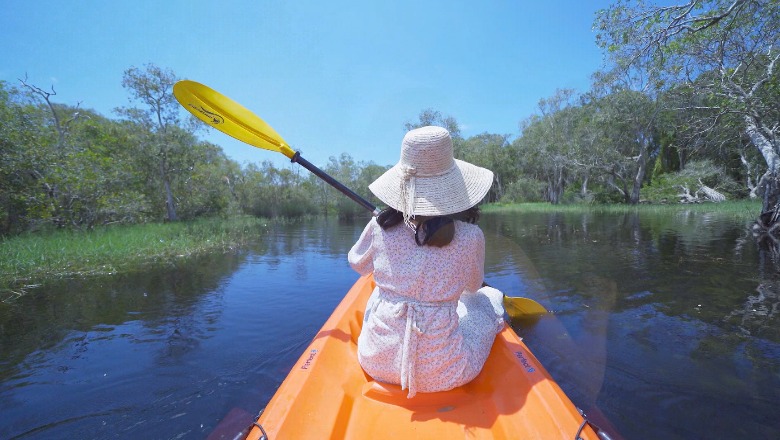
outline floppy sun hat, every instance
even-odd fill
[[[493,173],[489,170],[454,158],[452,140],[448,131],[441,127],[427,126],[409,131],[402,141],[400,161],[368,186],[371,192],[387,205],[403,213],[405,217],[420,215],[427,216],[447,215],[461,212],[476,205],[485,197],[493,182]]]

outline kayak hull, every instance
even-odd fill
[[[448,391],[433,393],[419,393],[410,400],[399,386],[376,382],[362,370],[357,360],[357,338],[360,332],[366,302],[375,286],[371,275],[360,278],[351,289],[300,358],[264,410],[247,438],[255,440],[267,435],[267,439],[459,439],[574,439],[583,424],[583,418],[574,405],[513,330],[507,324],[497,336],[487,361],[479,375],[468,384]],[[587,424],[579,434],[582,439],[599,439]]]

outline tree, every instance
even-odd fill
[[[603,132],[601,140],[607,148],[602,153],[601,158],[609,176],[609,184],[623,196],[625,202],[631,204],[639,204],[641,187],[645,181],[649,160],[657,145],[655,137],[656,104],[645,94],[630,90],[615,90],[613,93],[596,101],[594,106],[602,116],[601,125]]]
[[[124,72],[122,86],[130,92],[131,100],[140,101],[146,108],[117,108],[117,112],[147,130],[142,135],[140,141],[146,153],[155,156],[159,178],[164,190],[167,219],[172,222],[177,219],[176,206],[171,183],[173,174],[185,171],[179,160],[186,152],[186,147],[177,142],[176,135],[169,128],[178,124],[179,107],[171,90],[177,79],[172,71],[163,69],[153,64],[146,64],[143,69],[131,67]]]
[[[546,183],[544,199],[555,205],[562,201],[564,191],[573,171],[575,155],[577,150],[577,140],[574,135],[574,127],[576,120],[574,102],[574,90],[557,90],[555,95],[549,98],[540,100],[539,107],[541,115],[534,115],[524,121],[521,126],[522,136],[514,142],[513,148],[517,155],[520,166],[537,179]]]
[[[486,132],[458,142],[458,151],[456,157],[474,164],[491,170],[494,174],[494,183],[487,197],[488,201],[497,201],[502,197],[505,191],[505,185],[515,176],[517,172],[511,161],[509,135],[491,134]]]
[[[780,166],[780,82],[778,75],[780,60],[780,2],[776,0],[695,0],[676,5],[663,6],[621,0],[599,13],[594,26],[598,30],[597,41],[611,58],[617,71],[643,76],[649,89],[662,90],[683,85],[690,87],[703,101],[689,103],[685,110],[701,115],[695,129],[702,133],[723,122],[728,115],[738,115],[742,132],[764,160],[765,170],[758,185],[764,197],[763,210],[773,209],[780,200],[780,185],[778,181]]]
[[[46,92],[21,80],[23,88],[0,92],[0,141],[3,145],[0,155],[0,216],[3,220],[1,233],[13,233],[50,226],[61,228],[88,228],[105,223],[145,221],[151,212],[145,191],[137,154],[133,154],[132,130],[126,124],[105,118],[93,111],[53,102],[54,91]]]
[[[34,115],[38,122],[24,129],[25,139],[19,146],[20,156],[29,167],[29,173],[38,188],[25,196],[32,214],[26,220],[44,220],[60,227],[73,222],[71,211],[72,202],[79,196],[72,194],[63,179],[67,174],[68,162],[77,151],[70,143],[69,134],[73,123],[79,119],[78,105],[75,109],[53,102],[52,97],[57,94],[53,87],[49,92],[29,83],[26,78],[19,80],[27,94],[26,108],[17,107],[27,118]],[[39,103],[45,103],[45,107]],[[55,131],[56,141],[53,135]]]
[[[45,142],[39,142],[43,123],[42,113],[33,105],[23,102],[19,92],[0,80],[0,234],[16,233],[27,228],[31,212],[41,206],[46,214],[50,205],[43,186],[40,182],[42,174],[39,167],[43,164],[30,155],[26,146],[30,144],[43,146]]]
[[[459,125],[456,119],[451,116],[443,116],[440,111],[429,108],[421,111],[418,116],[418,120],[414,122],[406,122],[404,125],[406,131],[426,126],[439,126],[448,130],[452,138],[454,143],[461,138],[461,134]]]
[[[58,134],[58,146],[61,151],[66,147],[67,138],[71,128],[71,124],[77,120],[81,114],[78,108],[80,103],[76,105],[76,108],[70,111],[52,102],[51,97],[57,94],[52,85],[51,91],[44,90],[37,86],[28,83],[26,76],[25,79],[19,79],[20,83],[33,94],[43,100],[46,104],[52,118],[54,127]]]

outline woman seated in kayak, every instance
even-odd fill
[[[399,385],[408,392],[410,398],[418,392],[432,392],[448,390],[469,382],[480,372],[497,334],[503,327],[502,292],[483,286],[485,245],[483,232],[475,223],[479,213],[477,205],[489,191],[493,181],[493,172],[454,158],[451,136],[445,128],[428,126],[408,132],[401,143],[401,160],[368,187],[388,208],[370,221],[348,255],[349,263],[360,274],[374,273],[376,287],[367,304],[362,331],[358,340],[358,360],[365,371],[377,381]]]

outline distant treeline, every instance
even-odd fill
[[[422,111],[406,128],[438,124],[451,130],[456,157],[494,170],[496,182],[488,196],[489,202],[612,203],[674,203],[762,196],[764,210],[774,207],[779,198],[780,140],[780,10],[773,1],[725,1],[713,0],[672,7],[618,3],[600,12],[596,18],[597,42],[605,51],[609,65],[593,75],[592,89],[582,94],[563,89],[540,101],[537,113],[521,121],[518,135],[485,133],[464,138],[456,119],[431,108]],[[219,146],[198,139],[198,125],[184,112],[172,96],[175,73],[150,64],[125,70],[122,83],[136,106],[117,108],[112,118],[72,104],[57,103],[55,91],[22,79],[16,84],[0,82],[0,235],[50,228],[85,228],[114,223],[138,223],[242,214],[271,217],[322,214],[352,217],[363,209],[296,165],[280,169],[267,162],[242,166],[227,157]],[[357,161],[344,153],[319,166],[346,185],[368,197],[367,185],[390,166]]]
[[[322,214],[352,217],[363,209],[300,167],[293,165],[280,169],[270,162],[242,165],[226,157],[219,146],[198,139],[193,121],[179,119],[183,113],[170,95],[175,76],[150,64],[143,69],[131,68],[125,74],[125,83],[140,103],[154,103],[143,107],[117,109],[118,118],[108,118],[91,110],[54,102],[55,93],[21,81],[19,87],[0,82],[0,230],[4,235],[45,228],[85,228],[114,223],[136,223],[240,214],[271,217]],[[494,170],[497,179],[487,201],[512,202],[530,201],[569,202],[639,202],[632,189],[643,162],[636,160],[643,148],[652,171],[640,180],[642,186],[667,180],[664,173],[695,169],[688,177],[677,177],[662,187],[652,187],[653,200],[676,201],[680,183],[695,191],[700,182],[736,197],[747,195],[746,176],[735,152],[717,148],[684,149],[673,144],[675,125],[660,126],[661,117],[646,121],[656,104],[642,93],[625,91],[597,99],[575,101],[573,92],[563,91],[539,104],[541,112],[523,122],[522,135],[510,142],[510,136],[486,133],[463,139],[457,121],[434,110],[423,110],[416,121],[405,128],[431,124],[447,126],[453,135],[457,157]],[[388,168],[369,162],[356,162],[349,154],[343,154],[320,166],[329,174],[367,197],[367,185]],[[142,96],[149,90],[158,90],[159,96]]]
[[[23,80],[17,85],[0,82],[0,234],[5,235],[50,228],[90,228],[98,225],[183,220],[205,217],[245,214],[266,217],[312,214],[354,215],[357,209],[336,192],[297,165],[280,169],[268,162],[243,166],[227,157],[219,146],[200,140],[193,120],[180,118],[184,113],[171,95],[171,88],[176,79],[172,73],[148,64],[143,69],[131,68],[126,71],[123,84],[140,106],[116,109],[117,118],[109,118],[89,109],[57,103],[55,90],[40,88]],[[348,184],[363,188],[385,169],[370,163],[357,163],[346,154],[323,165],[325,170]]]

